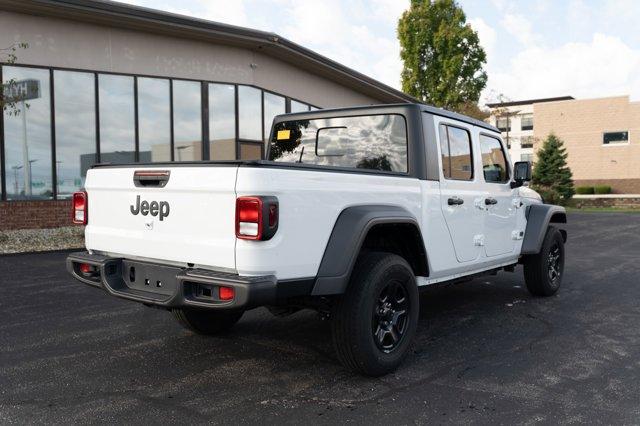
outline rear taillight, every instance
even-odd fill
[[[233,300],[235,296],[235,291],[233,287],[220,286],[219,289],[219,299],[223,301]]]
[[[278,226],[278,201],[276,197],[266,196],[262,197],[258,196],[252,196],[248,197],[238,197],[236,203],[236,235],[238,239],[253,240],[268,240],[274,236]]]
[[[88,196],[86,191],[81,191],[73,194],[73,203],[72,220],[74,224],[78,224],[85,225],[88,223]]]

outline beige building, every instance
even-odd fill
[[[535,140],[543,140],[548,134],[553,132],[564,141],[568,154],[568,164],[572,171],[576,186],[602,184],[611,186],[615,193],[640,193],[640,102],[630,102],[628,96],[615,97],[534,104],[534,118],[536,122],[534,133]]]
[[[524,101],[532,110],[531,148],[532,158],[528,157],[522,158],[521,153],[512,153],[512,161],[535,159],[535,153],[541,146],[544,139],[552,132],[563,140],[568,153],[568,164],[572,171],[576,186],[597,185],[610,185],[615,193],[640,194],[640,102],[630,102],[628,96],[578,100],[569,97]],[[521,105],[490,104],[491,109],[504,113],[505,109],[522,108]],[[496,124],[495,115],[491,123]]]

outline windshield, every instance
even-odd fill
[[[377,170],[407,173],[407,138],[406,123],[403,116],[395,114],[349,117],[327,118],[288,121],[275,124],[272,136],[269,155],[269,160],[274,161]]]

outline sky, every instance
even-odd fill
[[[467,22],[476,30],[487,53],[486,70],[490,79],[481,97],[481,103],[493,101],[501,94],[507,99],[513,100],[570,95],[579,98],[631,95],[632,100],[640,100],[640,0],[457,0],[467,15]],[[389,85],[399,89],[402,65],[399,55],[400,48],[396,35],[397,20],[410,4],[407,0],[123,0],[129,3],[220,22],[274,32]]]

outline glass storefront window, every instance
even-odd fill
[[[9,66],[3,66],[3,84],[8,86],[10,94],[9,99],[16,100],[14,114],[11,109],[4,112],[4,133],[6,190],[8,199],[51,199],[53,194],[52,178],[51,129],[50,81],[50,70]]]
[[[203,159],[203,91],[205,83],[208,91],[208,148],[211,160],[259,159],[264,153],[263,138],[269,138],[274,117],[286,112],[286,97],[251,86],[103,73],[91,71],[69,70],[3,65],[3,85],[15,80],[15,85],[4,89],[15,96],[25,93],[24,106],[19,98],[15,108],[4,111],[4,163],[0,165],[0,175],[5,176],[6,190],[2,197],[8,199],[52,199],[55,191],[59,199],[68,199],[76,191],[84,187],[87,171],[97,162],[117,164],[138,162],[183,161],[199,161]],[[291,112],[302,112],[317,109],[303,102],[290,100]],[[55,160],[51,144],[55,143]],[[136,139],[140,147],[136,154]]]
[[[174,161],[195,161],[202,160],[202,116],[201,83],[191,81],[173,80],[173,101],[174,137]]]
[[[291,100],[291,113],[304,112],[310,111],[309,110],[310,106],[304,103],[293,100]]]
[[[100,162],[113,164],[130,163],[135,162],[135,121],[134,98],[134,77],[115,75],[99,74],[100,146]]]
[[[170,80],[151,78],[138,78],[137,82],[138,94],[139,150],[139,161],[145,163],[171,160],[170,109]]]
[[[247,86],[238,86],[239,108],[239,139],[262,141],[262,135],[261,90]]]
[[[278,115],[286,113],[286,105],[284,97],[269,93],[265,92],[264,95],[264,129],[265,141],[268,141],[274,117]]]
[[[210,160],[236,160],[236,132],[235,128],[236,124],[235,109],[235,86],[222,84],[209,84],[209,108]]]
[[[55,120],[57,192],[58,198],[66,199],[84,186],[87,171],[96,161],[95,86],[95,78],[93,73],[63,71],[56,71],[54,73],[54,104]]]

